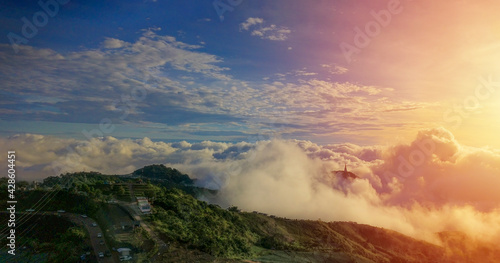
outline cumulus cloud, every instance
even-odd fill
[[[240,28],[244,30],[249,30],[251,26],[258,25],[256,24],[261,24],[265,21],[261,18],[254,18],[250,17],[244,22],[240,24]]]
[[[391,180],[402,189],[398,192],[388,197],[387,202],[398,204],[407,204],[417,199],[419,203],[437,205],[451,204],[462,205],[471,205],[482,212],[486,212],[496,209],[500,198],[497,187],[500,183],[500,171],[498,164],[500,164],[500,154],[496,151],[489,149],[473,148],[460,145],[449,131],[441,128],[424,130],[419,133],[415,141],[408,145],[399,145],[386,151],[386,162],[372,168],[376,173],[380,174],[383,179],[387,181]]]
[[[289,28],[282,26],[278,26],[274,24],[267,26],[263,26],[264,22],[263,18],[254,18],[250,17],[244,22],[240,24],[240,31],[245,30],[243,31],[248,31],[252,29],[251,34],[252,36],[256,36],[262,39],[266,39],[274,41],[282,41],[286,40],[291,32]]]
[[[127,42],[117,39],[110,38],[106,38],[106,39],[103,44],[105,48],[114,49],[123,47],[128,44],[127,43]]]
[[[256,210],[280,216],[295,218],[354,221],[392,229],[414,237],[437,243],[435,232],[447,230],[463,231],[474,238],[491,241],[500,239],[500,227],[497,223],[500,218],[500,195],[497,190],[500,185],[500,152],[491,149],[473,148],[461,145],[450,132],[442,128],[421,130],[411,143],[388,146],[360,146],[351,143],[319,145],[309,141],[293,140],[278,140],[232,143],[213,142],[209,141],[190,143],[185,141],[172,143],[154,142],[147,138],[137,139],[96,138],[84,141],[29,134],[19,135],[0,139],[1,149],[17,149],[19,176],[25,179],[40,179],[58,172],[87,171],[93,170],[113,174],[125,174],[150,163],[162,163],[176,168],[196,178],[199,186],[220,190],[217,195],[207,195],[199,198],[225,206],[234,205],[248,211]],[[345,179],[333,171],[343,170],[344,163],[359,179]]]

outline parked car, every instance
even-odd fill
[[[93,227],[97,227],[97,225],[95,222],[93,223],[92,224]]]
[[[100,234],[99,232],[97,235],[98,238],[101,238],[102,236],[101,232]]]
[[[83,218],[87,218],[87,215],[83,214],[80,216]]]
[[[57,213],[65,213],[65,210],[64,210],[60,209],[62,210],[57,210]]]
[[[104,257],[104,253],[103,252],[99,252],[98,254],[99,258],[103,258]]]
[[[104,251],[106,252],[104,253],[106,257],[111,257],[111,254],[109,250],[106,250],[108,251]]]
[[[104,245],[104,241],[102,239],[99,243],[100,245]]]

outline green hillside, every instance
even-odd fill
[[[459,232],[442,232],[436,234],[443,242],[443,246],[438,246],[414,239],[393,231],[352,222],[330,222],[288,219],[256,212],[240,211],[237,207],[223,208],[196,199],[196,194],[203,190],[192,185],[193,180],[176,170],[160,165],[151,165],[135,171],[140,177],[125,175],[106,175],[94,172],[83,172],[50,177],[34,188],[19,189],[16,193],[20,212],[34,207],[38,214],[61,209],[78,214],[84,213],[95,219],[103,229],[106,238],[114,247],[127,246],[132,248],[141,262],[152,262],[153,254],[156,262],[388,262],[496,262],[500,255],[500,250],[493,244],[479,243]],[[153,238],[141,228],[128,232],[119,231],[122,222],[134,223],[129,211],[125,206],[135,206],[134,196],[146,196],[152,204],[152,214],[140,216],[158,237]],[[24,241],[33,240],[35,249],[27,250],[35,258],[61,258],[63,245],[49,246],[40,235],[24,236]],[[82,246],[73,246],[72,256],[83,253]],[[64,235],[50,242],[64,242]],[[37,229],[42,230],[48,224],[40,223]],[[0,180],[0,187],[5,187],[6,180]],[[159,248],[159,239],[167,246]],[[68,236],[74,234],[67,225]],[[7,197],[2,195],[0,199],[5,203]],[[65,229],[57,229],[58,233],[63,233]],[[118,202],[109,202],[115,199],[122,200]],[[39,217],[44,222],[47,217]],[[4,248],[0,254],[6,255]]]
[[[156,164],[152,165],[146,166],[131,173],[136,176],[140,176],[144,178],[151,179],[155,179],[162,180],[178,184],[187,184],[191,185],[194,181],[187,175],[182,173],[175,169],[167,167],[162,164],[157,165]]]
[[[448,262],[445,257],[445,250],[440,247],[410,238],[396,232],[350,222],[328,222],[288,219],[268,216],[260,213],[240,212],[234,207],[227,210],[197,200],[191,196],[178,190],[167,190],[155,203],[155,212],[152,218],[157,230],[165,240],[177,246],[200,251],[216,257],[239,259],[249,259],[261,262],[331,262],[377,262],[438,262]]]

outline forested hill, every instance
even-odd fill
[[[443,246],[438,246],[408,237],[393,231],[353,222],[326,222],[319,220],[300,220],[283,218],[276,215],[269,215],[256,211],[242,211],[236,207],[224,208],[196,199],[199,193],[206,190],[194,186],[191,178],[177,170],[161,165],[150,165],[135,171],[128,175],[106,175],[95,172],[81,172],[46,178],[40,186],[25,185],[25,190],[19,189],[18,196],[21,210],[27,209],[48,194],[53,195],[39,210],[54,211],[61,209],[75,213],[85,213],[92,217],[101,215],[105,218],[113,218],[113,214],[106,214],[114,204],[107,202],[115,199],[132,204],[135,200],[133,196],[147,196],[152,204],[152,214],[143,217],[163,241],[169,244],[168,250],[162,250],[164,262],[373,262],[496,262],[500,255],[500,250],[493,244],[479,244],[461,233],[447,232],[436,234],[443,242]],[[141,246],[134,248],[147,254],[157,253]],[[0,186],[6,184],[5,180],[0,180]],[[0,195],[0,199],[6,200],[6,195]]]
[[[140,176],[145,178],[154,179],[159,179],[168,181],[179,184],[181,183],[188,184],[193,184],[194,180],[187,175],[180,172],[176,169],[171,168],[166,166],[162,164],[154,164],[152,165],[146,166],[137,170],[132,173],[135,176]]]

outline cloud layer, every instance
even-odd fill
[[[143,31],[135,41],[129,42],[115,38],[105,38],[97,48],[66,52],[21,45],[16,55],[8,45],[0,44],[0,69],[3,73],[0,91],[0,108],[1,120],[11,123],[16,121],[97,124],[108,118],[115,124],[121,124],[125,134],[119,134],[114,136],[138,138],[143,135],[138,132],[133,136],[129,136],[135,127],[146,128],[156,134],[155,138],[165,138],[174,134],[177,138],[218,140],[217,134],[231,135],[230,140],[239,141],[258,134],[264,129],[279,129],[284,138],[314,138],[321,141],[334,134],[339,138],[351,141],[362,138],[358,135],[406,126],[398,112],[425,108],[430,104],[391,99],[392,88],[322,78],[312,67],[303,67],[284,72],[271,72],[266,81],[256,80],[246,80],[230,75],[231,70],[220,56],[204,52],[204,46],[185,43],[172,36],[158,34],[161,28],[153,28]],[[265,20],[258,18],[250,18],[240,26],[242,31],[250,30],[261,37],[278,39],[287,37],[288,33],[273,25],[265,26]],[[329,76],[346,74],[347,69],[335,64],[320,64],[319,71]],[[14,130],[4,127],[0,132],[12,135]],[[24,132],[39,133],[36,127]],[[59,133],[53,129],[52,134]]]
[[[411,143],[388,146],[360,146],[348,143],[327,145],[319,145],[309,141],[289,140],[275,140],[234,143],[226,143],[206,141],[198,143],[178,142],[174,143],[154,142],[147,138],[135,140],[109,137],[84,141],[29,134],[0,139],[1,149],[15,149],[19,157],[17,161],[19,177],[26,179],[40,179],[56,173],[89,170],[113,174],[125,174],[145,165],[156,163],[163,163],[181,170],[198,179],[197,183],[201,186],[220,190],[219,194],[200,197],[224,206],[235,205],[247,211],[257,210],[271,214],[293,218],[354,221],[392,229],[416,237],[437,243],[434,233],[445,230],[461,230],[478,239],[497,240],[500,236],[500,228],[497,223],[500,218],[500,195],[496,190],[500,184],[500,152],[489,149],[466,147],[457,142],[449,131],[441,128],[421,130]],[[332,171],[342,170],[344,165],[361,178],[352,180],[340,177]]]

